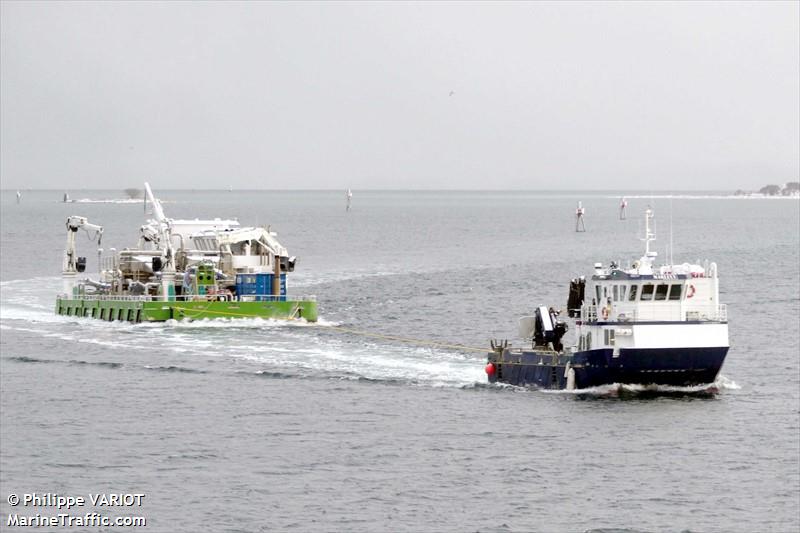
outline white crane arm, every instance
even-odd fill
[[[165,262],[164,272],[174,272],[174,254],[171,239],[171,220],[166,217],[160,203],[153,193],[148,183],[144,182],[146,197],[153,206],[153,214],[158,225],[159,241],[159,248],[163,251]]]
[[[103,230],[102,226],[89,223],[87,217],[75,216],[69,216],[66,221],[67,233],[67,237],[62,271],[65,275],[76,272],[76,265],[77,257],[75,243],[75,235],[79,229],[85,230],[88,234],[93,231],[97,239],[98,247],[101,242]],[[64,291],[69,293],[69,289]]]
[[[144,184],[147,198],[153,206],[153,213],[156,219],[160,223],[166,223],[167,220],[160,203],[153,193],[149,185],[146,181]]]
[[[75,233],[80,229],[84,229],[87,233],[93,231],[97,237],[99,246],[100,244],[103,232],[103,227],[98,225],[89,223],[87,217],[75,216],[69,216],[66,223],[68,231]]]

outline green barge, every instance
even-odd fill
[[[157,322],[171,320],[234,319],[251,318],[290,320],[303,319],[310,322],[317,321],[317,303],[313,299],[277,301],[239,301],[199,300],[165,301],[153,300],[135,296],[98,298],[94,296],[88,296],[68,298],[61,294],[56,301],[56,313],[60,315],[93,318],[106,321],[149,322]]]
[[[291,297],[287,291],[287,275],[294,271],[296,260],[277,239],[277,234],[268,227],[240,227],[238,220],[206,219],[177,220],[166,217],[159,201],[145,182],[145,200],[151,203],[154,217],[140,228],[139,241],[135,247],[118,250],[111,248],[105,257],[100,246],[103,228],[80,216],[70,216],[67,220],[67,241],[62,270],[63,289],[56,299],[55,312],[60,315],[92,318],[105,321],[160,322],[171,320],[238,319],[265,319],[318,321],[317,299],[313,296]],[[79,230],[85,231],[91,240],[97,240],[98,279],[79,278],[87,269],[86,257],[77,256],[75,237]]]

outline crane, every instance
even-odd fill
[[[67,238],[63,266],[63,272],[82,272],[85,268],[85,258],[78,258],[76,252],[75,236],[78,230],[84,230],[92,241],[96,239],[98,247],[100,246],[104,227],[89,223],[86,217],[76,216],[71,216],[67,218],[66,226],[67,228]],[[94,231],[94,236],[89,233]],[[79,260],[84,259],[84,261]]]
[[[87,217],[77,216],[69,216],[66,221],[67,237],[62,269],[62,274],[64,293],[71,295],[75,282],[76,273],[85,271],[86,261],[85,257],[77,257],[75,238],[78,230],[84,230],[92,241],[96,239],[99,247],[101,241],[104,227],[89,223]]]
[[[145,191],[147,200],[149,200],[153,207],[153,214],[158,225],[158,243],[163,255],[161,275],[162,289],[162,297],[165,301],[174,299],[175,292],[174,287],[175,268],[174,257],[174,253],[171,241],[170,220],[165,215],[160,203],[151,190],[149,183],[145,182]]]

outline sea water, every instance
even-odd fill
[[[146,494],[140,507],[81,507],[111,516],[145,516],[148,531],[181,532],[212,531],[468,531],[791,532],[800,528],[800,276],[798,200],[720,198],[718,193],[629,198],[626,220],[619,220],[620,192],[355,192],[349,213],[343,191],[157,191],[170,218],[239,218],[244,225],[268,225],[299,262],[289,281],[290,294],[317,296],[321,320],[316,324],[260,320],[146,324],[110,323],[53,314],[69,214],[104,226],[103,249],[133,247],[146,216],[141,203],[123,201],[116,191],[71,191],[71,198],[113,201],[62,203],[63,191],[27,191],[18,205],[13,191],[3,191],[0,218],[0,512],[4,530],[10,513],[57,514],[46,508],[10,506],[7,496],[37,493],[77,496],[100,493]],[[594,262],[626,262],[642,255],[643,212],[649,204],[656,211],[659,258],[664,258],[672,241],[674,262],[716,261],[720,272],[722,301],[728,305],[731,348],[713,394],[690,389],[602,388],[574,395],[487,384],[484,368],[489,339],[516,340],[516,320],[541,304],[565,308],[570,278],[591,273]],[[96,276],[96,247],[79,232],[78,251],[88,257],[87,275]],[[574,232],[577,201],[586,208],[586,233]]]

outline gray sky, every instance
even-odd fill
[[[0,176],[3,188],[125,188],[149,180],[158,188],[281,188],[626,189],[655,190],[752,188],[798,179],[800,163],[800,3],[468,3],[238,3],[2,2],[0,53]]]

